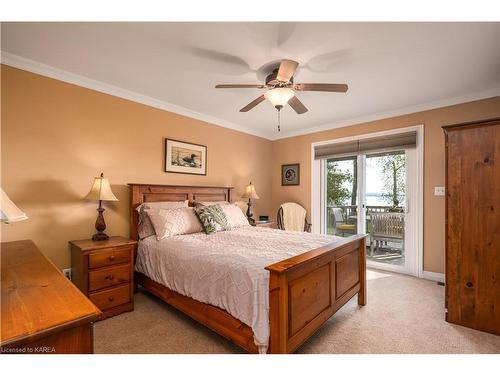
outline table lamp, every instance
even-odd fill
[[[246,213],[247,218],[250,224],[254,224],[256,222],[253,218],[253,213],[251,208],[252,202],[251,204],[251,199],[259,199],[259,197],[256,192],[254,185],[250,182],[250,184],[246,186],[245,191],[242,197],[243,198],[247,198],[248,200],[247,206],[248,206]]]
[[[11,223],[28,219],[28,216],[15,205],[10,199],[1,187],[1,201],[0,212],[1,214],[0,221],[9,224]]]
[[[104,219],[103,213],[105,210],[102,206],[102,201],[118,201],[111,189],[108,179],[104,177],[102,172],[100,177],[95,177],[93,185],[90,191],[85,198],[88,200],[99,201],[98,211],[98,215],[95,223],[95,227],[97,231],[97,233],[93,235],[92,240],[97,241],[106,240],[109,238],[107,234],[104,233],[106,226]]]

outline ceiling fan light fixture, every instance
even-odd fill
[[[271,102],[274,107],[279,107],[281,108],[287,104],[288,102],[295,94],[294,90],[290,88],[282,87],[271,89],[264,94],[265,98]]]
[[[295,95],[296,91],[302,92],[307,91],[345,93],[348,89],[348,84],[326,83],[298,83],[294,82],[294,76],[299,63],[295,61],[287,59],[283,59],[280,63],[279,67],[275,69],[266,78],[265,84],[221,84],[214,86],[217,88],[250,88],[267,89],[267,91],[241,109],[240,112],[248,112],[259,104],[268,99],[277,111],[278,115],[278,131],[280,128],[280,113],[284,106],[288,104],[299,115],[308,112],[307,108]]]

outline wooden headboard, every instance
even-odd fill
[[[145,202],[165,202],[189,200],[191,206],[194,201],[231,201],[231,195],[232,187],[211,187],[189,186],[162,185],[142,184],[128,184],[130,188],[130,235],[131,239],[138,240],[138,213],[136,209],[139,205]]]

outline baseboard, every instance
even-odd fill
[[[427,271],[423,271],[422,276],[422,278],[438,282],[445,282],[445,277],[444,273],[439,273]]]

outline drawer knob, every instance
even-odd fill
[[[110,255],[109,258],[110,261],[112,261],[116,258],[115,257],[114,255]]]
[[[113,296],[109,296],[111,297],[108,297],[108,301],[110,302],[114,301],[114,297]]]
[[[114,275],[107,275],[105,278],[105,279],[112,280],[114,279]]]

